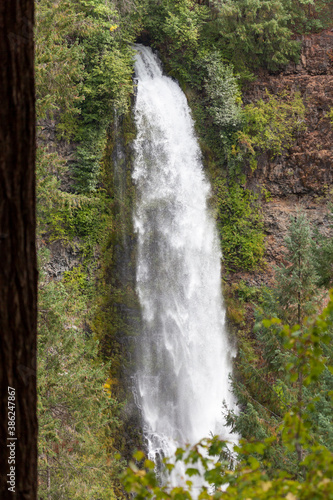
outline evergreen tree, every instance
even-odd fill
[[[291,324],[301,324],[305,316],[314,313],[319,296],[318,291],[318,276],[315,265],[315,256],[313,252],[313,234],[309,223],[304,213],[298,212],[295,217],[291,217],[291,221],[288,233],[285,239],[286,251],[284,255],[284,260],[287,264],[282,264],[276,271],[276,294],[278,302],[278,315],[282,320],[287,321]]]
[[[316,228],[315,235],[315,246],[314,251],[316,254],[316,269],[319,276],[319,282],[320,286],[327,287],[333,287],[333,238],[322,234]],[[330,222],[332,227],[333,219],[333,212],[332,211],[329,215]]]
[[[276,278],[276,293],[278,304],[279,317],[284,321],[288,322],[292,325],[296,324],[303,325],[306,316],[313,314],[319,298],[318,281],[318,276],[315,266],[315,256],[313,252],[313,235],[311,227],[304,213],[299,210],[295,217],[291,217],[288,233],[285,239],[286,250],[284,257],[287,265],[283,264],[277,269]],[[301,421],[304,406],[303,365],[306,359],[299,359],[293,363],[297,368],[297,383],[295,389],[297,393],[297,404],[299,421]],[[300,438],[300,433],[298,432],[295,439],[298,463],[301,463],[303,456],[303,449]],[[298,348],[295,344],[293,354],[297,357]],[[301,326],[300,335],[304,334]]]
[[[313,315],[321,297],[316,268],[316,254],[314,246],[312,229],[304,213],[298,212],[291,220],[285,242],[284,264],[276,269],[276,282],[273,289],[263,291],[263,305],[256,313],[255,344],[242,341],[236,363],[237,375],[234,381],[234,390],[242,409],[241,415],[228,414],[228,420],[237,432],[248,440],[253,436],[279,434],[279,428],[283,414],[292,404],[297,411],[297,419],[302,420],[305,406],[315,399],[315,411],[308,415],[307,420],[309,431],[319,442],[328,445],[331,441],[329,407],[331,408],[329,394],[333,386],[333,377],[327,369],[309,389],[304,380],[304,371],[310,354],[300,356],[303,341],[308,335],[307,317]],[[304,447],[301,441],[301,433],[299,429],[294,436],[295,449],[291,450],[283,447],[280,441],[265,452],[265,457],[271,464],[271,472],[280,467],[282,458],[285,469],[301,477],[303,473],[300,464],[304,456]],[[280,322],[274,322],[265,326],[264,318],[275,318],[292,325],[299,324],[295,328],[293,344],[286,345]],[[332,351],[327,344],[323,348],[328,364],[332,363]],[[332,335],[328,329],[325,335]]]
[[[276,70],[290,61],[297,59],[299,52],[299,43],[291,38],[292,33],[289,27],[289,22],[291,17],[289,9],[284,0],[220,0],[215,2],[218,10],[218,17],[216,23],[219,33],[222,50],[238,71],[246,67],[254,69],[260,66],[265,67],[270,70]]]

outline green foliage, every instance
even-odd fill
[[[316,227],[314,234],[315,245],[314,248],[314,252],[316,256],[315,263],[316,270],[318,274],[319,278],[319,286],[329,287],[333,286],[333,238],[322,235]],[[329,216],[330,228],[332,227],[333,217],[332,208],[331,206]]]
[[[82,323],[87,305],[87,292],[86,275],[79,269],[66,274],[64,282],[42,282],[39,295],[38,371],[39,459],[40,494],[49,498],[116,499],[109,475],[117,476],[123,464],[115,457],[113,445],[114,434],[119,426],[118,418],[120,407],[113,397],[103,389],[110,368],[98,359],[98,342],[84,332]]]
[[[133,52],[128,43],[122,43],[122,27],[117,25],[120,21],[118,13],[113,4],[96,1],[84,4],[85,24],[81,39],[81,44],[84,49],[84,58],[85,70],[83,82],[83,88],[84,100],[81,106],[81,114],[82,118],[75,138],[80,141],[77,150],[77,161],[74,165],[74,174],[76,182],[76,189],[80,192],[87,193],[95,190],[99,181],[100,165],[106,143],[106,133],[107,125],[112,121],[115,109],[122,113],[128,110],[133,89],[132,78]],[[134,36],[128,34],[126,27],[123,36]]]
[[[289,23],[292,17],[291,7],[286,0],[266,0],[262,2],[251,0],[209,2],[210,10],[200,2],[189,0],[164,0],[158,3],[148,0],[144,2],[143,17],[144,34],[150,36],[152,45],[159,49],[168,72],[179,80],[182,86],[186,86],[187,93],[197,125],[197,131],[204,144],[214,156],[215,167],[228,168],[228,173],[232,176],[241,174],[244,164],[250,163],[251,168],[256,168],[258,155],[263,152],[276,156],[292,145],[296,134],[304,129],[305,108],[299,94],[274,96],[267,94],[265,99],[242,108],[240,83],[251,78],[251,72],[258,67],[279,68],[295,58],[299,51],[299,43],[293,40]]]
[[[320,284],[314,265],[316,261],[316,249],[313,245],[311,228],[303,213],[299,213],[292,220],[285,242],[286,249],[284,257],[285,264],[277,270],[275,287],[270,290],[266,288],[262,290],[262,302],[256,313],[256,322],[254,330],[256,339],[249,348],[248,342],[240,337],[240,348],[236,363],[236,378],[233,383],[236,396],[243,409],[240,415],[228,414],[229,423],[246,439],[250,439],[253,434],[264,433],[278,438],[267,451],[265,455],[270,464],[268,473],[272,478],[276,470],[283,469],[302,479],[304,470],[300,465],[306,454],[301,429],[294,439],[294,448],[284,444],[280,426],[284,413],[294,406],[294,418],[303,421],[311,444],[315,441],[333,451],[331,428],[332,403],[330,397],[333,387],[333,376],[325,366],[333,365],[332,333],[333,335],[331,307],[327,310],[327,323],[318,323],[322,329],[320,333],[306,316],[318,311],[320,294],[318,288]],[[292,328],[282,327],[281,321],[274,318],[299,324]],[[257,419],[252,419],[255,410]],[[269,322],[265,317],[273,318]]]
[[[246,336],[247,328],[246,320],[247,307],[251,304],[255,305],[261,303],[263,299],[263,288],[256,286],[248,286],[244,280],[230,283],[227,277],[223,284],[223,293],[227,311],[227,316],[233,326],[237,325]],[[247,352],[246,356],[250,357],[250,354]]]
[[[113,113],[114,107],[123,113],[129,106],[129,96],[133,93],[131,75],[132,77],[133,52],[128,43],[124,43],[121,36],[122,27],[118,12],[113,3],[94,0],[96,1],[79,3],[80,9],[84,14],[84,24],[81,35],[80,42],[84,49],[85,72],[83,86],[83,92],[85,97],[82,109],[84,123],[94,122],[107,119]],[[125,29],[125,37],[130,36]],[[126,41],[131,43],[132,39]]]
[[[59,126],[59,130],[68,137],[73,134],[73,129],[80,113],[79,104],[83,100],[82,91],[82,82],[84,69],[83,64],[83,49],[77,42],[73,35],[79,28],[82,21],[82,16],[74,11],[69,1],[63,0],[56,4],[45,1],[37,1],[36,16],[35,43],[35,64],[37,120],[61,115]]]
[[[227,318],[231,321],[232,325],[236,325],[242,327],[244,326],[245,322],[244,323],[245,317],[245,310],[244,305],[238,298],[235,292],[235,288],[237,288],[237,285],[233,283],[230,286],[227,282],[223,282],[223,292],[225,304],[226,306]]]
[[[134,416],[119,418],[122,407],[115,398],[125,401],[125,390],[119,379],[126,358],[118,338],[129,331],[129,326],[123,318],[122,307],[133,307],[136,292],[128,285],[120,284],[116,268],[116,245],[123,245],[123,233],[130,224],[132,214],[131,205],[114,192],[116,181],[112,175],[112,141],[106,142],[106,130],[100,127],[94,136],[94,127],[81,128],[78,124],[82,140],[78,148],[79,152],[91,148],[98,158],[103,170],[91,180],[101,179],[104,187],[99,186],[94,192],[74,193],[71,165],[53,149],[63,152],[58,141],[46,142],[46,146],[37,148],[37,189],[38,207],[37,214],[39,245],[44,254],[45,244],[52,247],[51,261],[46,257],[45,268],[52,276],[53,266],[58,266],[60,251],[61,265],[56,271],[58,281],[49,283],[50,277],[40,279],[40,339],[47,334],[47,352],[39,345],[40,363],[41,397],[44,405],[47,398],[52,396],[52,407],[40,408],[40,477],[42,494],[51,498],[124,498],[124,493],[117,479],[122,464],[115,452],[119,449],[123,455],[131,453],[133,449],[124,436],[134,438],[139,443],[138,428],[133,425]],[[70,391],[61,376],[52,383],[53,390],[46,394],[44,384],[49,378],[56,379],[56,366],[45,362],[48,352],[55,352],[68,374],[68,380],[74,384]],[[53,309],[57,309],[57,322],[54,326],[48,315],[48,307],[44,307],[44,290]],[[133,127],[127,118],[124,128],[127,139],[133,135]],[[84,398],[81,420],[78,398]],[[104,395],[103,384],[107,379],[110,387]],[[66,407],[58,417],[58,403]],[[84,422],[90,404],[91,416]],[[46,487],[48,475],[51,479],[51,488]],[[87,376],[83,381],[82,387],[77,388],[83,376]],[[104,367],[100,355],[108,360]],[[106,404],[103,397],[111,395]],[[130,168],[124,178],[130,178]],[[117,214],[120,202],[121,214]],[[101,144],[96,142],[102,136]]]
[[[92,298],[94,293],[94,284],[85,271],[84,273],[84,269],[82,265],[73,268],[69,271],[65,271],[64,273],[62,282],[67,289],[69,289],[76,294],[84,294],[88,300],[88,298]]]
[[[93,126],[88,124],[80,131],[80,143],[77,147],[76,154],[77,163],[76,161],[73,168],[76,189],[81,193],[88,193],[96,191],[98,183],[100,179],[100,167],[104,149],[106,144],[106,129],[97,125]]]
[[[128,110],[133,89],[132,79],[133,63],[133,51],[129,43],[134,41],[137,22],[132,23],[120,18],[119,13],[113,3],[100,0],[83,1],[79,0],[61,0],[57,3],[41,0],[37,4],[36,55],[37,119],[55,119],[59,135],[67,140],[74,139],[78,144],[74,166],[75,187],[78,192],[88,193],[96,190],[99,181],[100,164],[106,142],[106,131],[108,124],[112,122],[115,109],[122,113]]]
[[[214,3],[219,14],[215,22],[215,29],[218,35],[218,46],[235,68],[241,71],[247,68],[254,69],[262,67],[275,71],[285,65],[291,60],[297,60],[300,46],[298,42],[292,39],[292,32],[289,25],[291,17],[288,1],[280,0],[219,0]]]
[[[318,276],[316,272],[315,265],[316,256],[313,252],[313,248],[312,231],[309,223],[304,213],[298,212],[295,217],[291,217],[288,233],[285,239],[286,251],[284,257],[287,264],[283,264],[277,269],[276,276],[277,298],[279,305],[279,317],[292,323],[300,322],[308,315],[314,312],[318,303]]]
[[[276,433],[267,437],[261,433],[255,433],[255,439],[243,440],[235,448],[239,459],[234,463],[225,442],[221,441],[216,437],[205,439],[191,448],[177,450],[175,459],[171,461],[165,460],[168,472],[174,468],[174,461],[182,461],[185,465],[188,478],[185,485],[173,488],[169,485],[159,486],[150,463],[144,463],[145,469],[140,469],[132,462],[123,477],[126,490],[135,494],[138,499],[166,498],[171,499],[188,499],[195,498],[213,500],[221,498],[245,500],[251,498],[266,500],[280,498],[307,500],[318,499],[333,499],[333,452],[324,445],[317,442],[315,436],[309,429],[309,415],[312,411],[313,402],[294,399],[285,408],[284,413],[276,424]],[[291,350],[294,356],[287,377],[291,382],[293,373],[301,373],[304,384],[309,388],[316,385],[320,376],[333,370],[332,364],[333,358],[327,359],[325,349],[331,339],[327,334],[333,323],[333,292],[330,302],[322,314],[317,317],[313,323],[294,327],[285,326],[281,328],[281,341],[286,349]],[[198,493],[192,494],[193,482],[190,477],[197,474],[212,487],[213,492],[203,485]],[[301,442],[303,454],[300,464],[301,472],[298,476],[289,460],[298,450]],[[249,403],[247,417],[252,415],[252,423],[261,429],[258,411]],[[279,462],[272,470],[271,450],[275,447],[282,452]],[[279,320],[267,321],[267,327],[279,324]],[[327,402],[331,410],[332,420],[332,401],[328,395]],[[282,394],[284,385],[280,385],[276,395]],[[245,423],[250,423],[251,419],[246,417]],[[229,415],[228,424],[233,422]]]
[[[219,53],[223,60],[232,64],[241,75],[242,81],[251,79],[253,70],[262,67],[275,71],[280,69],[291,61],[297,61],[300,50],[300,43],[293,39],[293,31],[296,23],[304,13],[310,1],[295,2],[288,0],[217,0],[208,2],[209,10],[206,2],[191,0],[163,0],[158,3],[152,0],[146,0],[143,4],[143,26],[151,38],[154,46],[160,50],[172,74],[182,82],[186,82],[195,87],[203,84],[205,70],[202,59],[213,52]]]
[[[103,197],[87,198],[76,195],[66,195],[56,200],[58,205],[54,205],[44,220],[49,236],[49,241],[53,241],[62,240],[62,244],[71,246],[75,245],[81,252],[82,257],[90,259],[96,250],[96,246],[100,243],[103,237],[103,232],[109,223],[107,209]]]
[[[213,52],[218,52],[224,61],[232,64],[241,75],[241,81],[253,78],[252,72],[260,67],[266,68],[271,71],[278,71],[291,61],[297,61],[300,53],[300,44],[294,37],[295,31],[301,33],[318,30],[328,26],[332,17],[332,6],[329,0],[259,0],[213,0],[209,1],[187,0],[145,0],[139,4],[142,8],[140,12],[145,34],[148,34],[154,47],[159,49],[172,75],[176,77],[183,83],[187,82],[194,87],[202,86],[205,75],[205,70],[202,59]]]
[[[62,160],[56,152],[49,152],[47,148],[39,147],[36,152],[36,174],[37,220],[37,234],[40,238],[47,230],[47,220],[51,211],[58,205],[61,194],[59,190],[60,184],[57,174],[62,171],[63,165]]]
[[[186,50],[188,52],[193,56],[198,49],[199,44],[200,30],[202,24],[206,19],[208,15],[208,8],[201,6],[196,2],[192,0],[179,0],[178,2],[166,1],[165,4],[165,8],[167,12],[165,22],[163,29],[168,42],[172,44],[170,48],[170,55]]]
[[[147,0],[145,9],[144,26],[152,38],[154,46],[162,50],[162,55],[167,61],[168,68],[171,75],[176,77],[182,82],[193,83],[201,79],[196,75],[197,63],[197,57],[201,47],[201,34],[204,23],[208,20],[209,10],[205,5],[201,5],[195,0],[164,0],[158,3],[154,0]]]
[[[292,96],[286,93],[275,96],[271,95],[266,89],[266,100],[260,100],[253,104],[246,105],[243,110],[243,128],[236,135],[238,147],[235,151],[250,156],[250,163],[253,169],[256,167],[256,157],[259,152],[266,151],[272,156],[280,155],[284,150],[292,145],[295,139],[295,134],[304,130],[305,126],[304,122],[305,108],[300,94],[296,93]]]
[[[61,178],[65,166],[56,153],[48,153],[46,148],[39,148],[37,158],[37,215],[39,242],[41,249],[41,268],[49,269],[50,252],[45,251],[45,241],[61,241],[64,253],[71,254],[71,247],[75,248],[76,258],[81,263],[64,272],[62,281],[50,281],[41,271],[39,287],[38,362],[39,467],[40,493],[50,498],[82,498],[117,499],[122,497],[117,488],[117,476],[123,465],[115,453],[115,436],[120,426],[119,417],[121,406],[112,394],[108,395],[102,388],[112,368],[100,360],[100,345],[88,332],[87,328],[96,309],[98,300],[94,275],[95,259],[99,247],[106,237],[111,222],[109,201],[101,190],[91,197],[61,191]]]
[[[128,328],[116,308],[129,301],[126,294],[115,281],[116,274],[112,275],[113,287],[110,286],[110,273],[114,271],[114,257],[115,233],[120,242],[122,235],[114,215],[113,188],[108,193],[101,188],[88,195],[72,193],[61,190],[63,183],[68,181],[68,171],[57,153],[49,153],[46,148],[39,148],[37,170],[38,224],[39,245],[45,255],[45,243],[58,242],[52,249],[53,256],[49,265],[49,256],[45,256],[43,264],[47,270],[51,269],[60,246],[67,270],[57,276],[59,281],[49,282],[44,276],[40,280],[39,366],[40,390],[40,471],[41,491],[52,498],[94,498],[98,499],[125,498],[117,478],[122,466],[121,460],[116,456],[119,449],[124,452],[124,424],[120,418],[122,407],[115,398],[119,396],[119,380],[121,365],[124,360],[116,335]],[[109,162],[104,168],[105,184],[110,181],[111,174],[110,155]],[[104,392],[103,385],[107,379],[112,381],[112,389]],[[109,361],[104,365],[99,357],[103,354]],[[100,342],[92,336],[91,329],[99,336]],[[47,477],[51,477],[51,488],[47,487]],[[107,262],[111,253],[113,262]],[[70,256],[75,256],[72,264]]]
[[[326,28],[331,27],[332,23],[333,6],[331,0],[290,0],[285,2],[290,10],[291,16],[290,26],[295,32],[303,34],[304,33],[319,32]]]
[[[38,148],[36,165],[37,169],[37,233],[40,238],[47,239],[51,242],[61,240],[64,246],[75,247],[81,254],[81,258],[87,262],[94,256],[98,247],[106,237],[105,233],[111,225],[111,209],[109,201],[104,191],[100,190],[89,196],[82,194],[69,193],[62,190],[60,178],[64,175],[65,165],[57,153],[49,153],[46,148]]]
[[[249,303],[250,302],[259,304],[262,300],[262,296],[263,292],[262,288],[255,286],[249,286],[246,284],[244,280],[240,280],[237,284],[236,289],[238,297],[240,301]]]
[[[223,63],[219,54],[216,52],[210,54],[205,61],[207,69],[207,77],[205,83],[205,88],[210,104],[208,112],[212,117],[215,124],[220,128],[222,136],[228,130],[229,132],[239,128],[241,121],[241,94],[234,75],[232,66],[228,66]]]
[[[251,270],[256,268],[262,261],[264,250],[263,220],[261,211],[258,202],[258,196],[235,183],[228,186],[223,179],[214,180],[214,186],[217,209],[217,218],[222,240],[222,246],[225,262],[226,269],[242,269]]]

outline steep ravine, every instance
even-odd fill
[[[264,98],[266,89],[273,94],[278,94],[285,90],[300,91],[307,110],[306,117],[306,130],[298,135],[294,145],[279,156],[272,159],[265,153],[259,156],[257,169],[253,172],[247,171],[247,186],[255,191],[265,187],[271,195],[270,200],[263,204],[265,222],[266,248],[265,258],[267,266],[252,273],[239,272],[232,275],[232,282],[242,278],[250,284],[270,284],[273,274],[273,267],[280,262],[283,249],[283,240],[288,226],[289,218],[296,210],[298,206],[304,207],[310,219],[324,232],[328,233],[327,204],[332,199],[333,155],[333,128],[328,114],[333,107],[333,30],[327,30],[319,34],[302,36],[302,54],[298,65],[290,64],[283,72],[274,75],[262,70],[258,73],[256,81],[248,85],[243,94],[244,103],[256,102],[259,98]],[[54,120],[44,120],[38,142],[56,151],[65,164],[61,180],[63,191],[71,190],[71,181],[67,179],[75,150],[75,145],[66,145],[64,141],[58,141],[55,134],[56,124]],[[67,270],[78,264],[80,257],[73,247],[65,249],[59,240],[50,244],[51,256],[46,272],[52,277],[57,279]]]
[[[302,95],[306,108],[306,131],[298,135],[294,145],[280,156],[272,159],[266,154],[259,156],[257,169],[253,172],[247,170],[247,186],[255,191],[265,187],[271,194],[270,201],[263,203],[266,241],[265,266],[251,273],[239,272],[229,276],[232,282],[238,282],[242,279],[250,286],[271,284],[274,273],[274,266],[282,261],[283,241],[289,222],[289,217],[296,212],[298,206],[303,207],[310,218],[321,231],[328,234],[330,230],[327,214],[329,201],[333,198],[332,182],[333,130],[328,114],[333,107],[333,31],[326,31],[320,34],[303,37],[302,56],[298,65],[289,65],[282,73],[273,75],[261,70],[256,81],[248,85],[243,94],[244,103],[254,102],[264,97],[266,89],[274,95],[286,90],[298,90]],[[133,200],[133,187],[131,181],[134,129],[132,120],[129,116],[112,128],[104,160],[105,166],[104,185],[113,208],[113,225],[107,250],[103,256],[95,254],[99,262],[103,261],[105,290],[111,291],[101,307],[94,325],[100,336],[105,354],[113,359],[112,377],[114,391],[122,400],[128,399],[121,416],[123,424],[114,445],[129,459],[134,448],[142,443],[138,430],[138,415],[133,401],[123,388],[127,383],[133,356],[133,348],[130,341],[135,335],[133,325],[138,319],[138,307],[133,280],[133,265],[136,259],[136,248],[131,219]],[[46,235],[45,240],[51,254],[45,268],[48,280],[61,280],[65,272],[79,266],[82,261],[78,239],[74,238],[71,246],[59,240],[51,242]],[[57,152],[64,163],[61,175],[61,187],[63,191],[71,192],[71,167],[75,153],[75,144],[68,145],[56,139],[56,123],[52,120],[45,120],[39,138],[39,144]],[[246,323],[251,324],[253,306],[246,306]],[[40,239],[39,245],[43,246],[45,242]]]

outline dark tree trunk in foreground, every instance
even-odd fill
[[[33,19],[34,0],[0,0],[0,7],[0,386],[1,390],[0,411],[0,499],[35,499],[37,484],[37,429],[36,406],[36,312],[37,280],[35,245],[35,182],[34,175],[35,141]],[[8,398],[12,411],[8,414]],[[8,387],[14,388],[8,394]]]

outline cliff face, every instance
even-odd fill
[[[284,91],[291,92],[299,91],[306,107],[306,130],[297,136],[294,146],[279,156],[271,160],[267,154],[260,155],[256,172],[248,172],[248,186],[255,190],[263,186],[271,193],[272,199],[264,205],[266,241],[267,246],[266,257],[268,266],[254,281],[269,282],[273,273],[273,266],[280,261],[283,248],[283,241],[289,222],[289,217],[296,212],[298,207],[303,207],[312,221],[326,234],[330,229],[327,215],[329,202],[333,196],[333,127],[330,121],[329,113],[333,108],[333,30],[327,30],[319,34],[304,36],[302,40],[302,54],[298,65],[291,64],[279,75],[271,75],[266,72],[260,72],[257,80],[249,85],[244,94],[244,103],[254,102],[264,97],[266,88],[271,94],[278,94]]]

